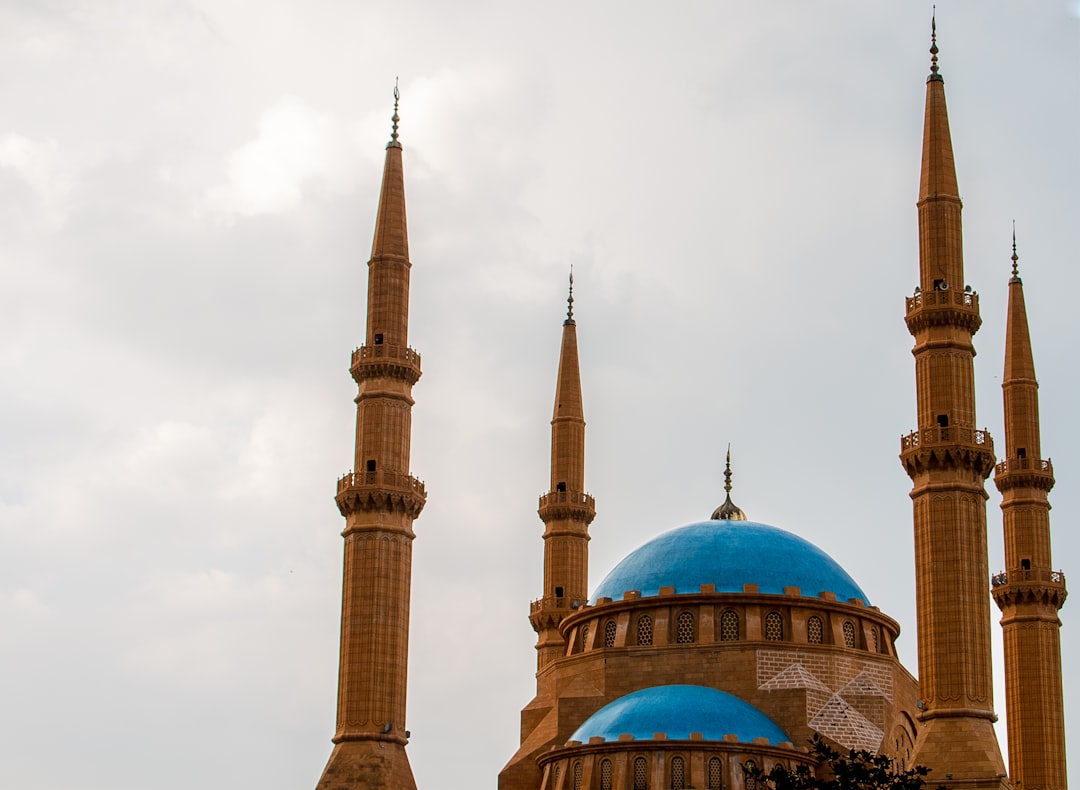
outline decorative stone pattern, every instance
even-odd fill
[[[891,671],[880,663],[808,651],[757,650],[757,679],[759,689],[765,691],[800,689],[806,691],[806,720],[813,729],[831,738],[847,748],[876,750],[882,747],[884,715],[884,704],[893,702],[893,677]]]

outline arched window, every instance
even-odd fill
[[[613,786],[613,769],[611,759],[603,759],[600,765],[600,786],[601,790],[612,790]]]
[[[573,772],[573,790],[582,790],[582,780],[583,770],[582,763],[579,761],[574,763]]]
[[[642,615],[637,622],[636,644],[641,645],[653,645],[653,626],[651,617],[648,615]]]
[[[745,790],[756,790],[757,786],[756,779],[750,774],[757,769],[755,760],[747,760],[744,764],[744,786]]]
[[[720,759],[714,757],[709,760],[707,774],[707,790],[722,790],[723,780],[722,763]]]
[[[644,757],[639,756],[635,758],[633,765],[633,790],[648,790],[648,780],[647,763]]]
[[[695,641],[694,626],[694,615],[688,611],[681,611],[678,616],[677,621],[676,642],[680,644],[692,643]]]
[[[589,631],[589,626],[587,624],[582,627],[581,636],[581,647],[582,651],[586,651],[587,647]]]
[[[685,766],[684,759],[680,756],[674,756],[671,762],[671,786],[672,790],[685,790],[686,786],[685,777]]]
[[[554,779],[552,787],[555,790],[558,786],[561,775],[561,766],[556,766],[554,772]]]
[[[849,648],[856,648],[856,630],[854,624],[850,621],[845,621],[842,626],[844,638],[845,646]]]
[[[776,611],[767,613],[765,620],[765,639],[772,641],[783,641],[783,621],[781,615]]]
[[[879,639],[879,633],[877,627],[871,627],[871,632],[872,648],[875,653],[880,652]]]
[[[609,620],[605,623],[604,632],[604,646],[608,648],[615,646],[615,642],[617,631],[617,627],[614,620]]]
[[[807,639],[809,644],[822,644],[824,631],[823,626],[823,621],[818,616],[811,616],[807,622]]]
[[[738,615],[733,610],[727,610],[722,613],[720,623],[720,635],[721,641],[738,641],[739,637],[739,622]]]

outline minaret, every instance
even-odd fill
[[[1052,569],[1048,493],[1055,483],[1051,461],[1041,458],[1038,392],[1014,232],[1003,381],[1006,457],[996,466],[995,482],[1002,495],[1006,571],[993,577],[993,596],[1002,613],[1009,762],[1013,784],[1022,790],[1064,790],[1067,785],[1060,644],[1058,611],[1067,597],[1064,575]]]
[[[571,272],[567,314],[564,322],[552,426],[551,485],[549,492],[540,497],[538,513],[544,524],[544,596],[531,604],[530,621],[537,632],[538,671],[565,653],[566,643],[558,629],[560,621],[588,598],[588,527],[595,516],[595,500],[584,490],[585,432],[575,322],[573,316],[573,280]]]
[[[918,429],[902,439],[901,462],[912,480],[921,723],[912,760],[933,769],[928,781],[935,785],[949,779],[949,787],[1006,787],[1004,766],[992,725],[995,718],[992,695],[985,480],[994,467],[994,448],[989,433],[976,427],[972,337],[981,324],[977,295],[965,286],[961,230],[961,209],[947,116],[943,81],[938,69],[935,23],[931,49],[931,71],[927,83],[920,190],[918,205],[920,281],[912,298],[906,299],[906,323],[914,339]]]
[[[398,140],[398,91],[395,86],[393,129],[387,149],[368,277],[367,330],[364,344],[352,354],[350,373],[359,386],[354,470],[338,480],[336,502],[345,520],[342,618],[337,719],[333,750],[317,790],[414,790],[416,786],[406,754],[406,694],[413,524],[426,502],[424,485],[409,474],[412,388],[421,375],[420,356],[407,345],[410,262],[408,252],[401,144]]]

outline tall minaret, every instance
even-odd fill
[[[961,210],[948,123],[943,82],[937,65],[936,24],[931,45],[931,70],[927,84],[918,216],[920,267],[920,284],[906,304],[906,323],[914,339],[918,429],[902,439],[901,462],[912,480],[921,725],[912,760],[933,769],[928,781],[936,785],[948,779],[950,787],[1006,787],[1004,766],[992,725],[996,717],[993,710],[990,641],[990,597],[987,591],[988,570],[985,480],[994,467],[994,448],[989,433],[976,427],[972,337],[981,324],[977,295],[964,283],[961,226]]]
[[[1058,609],[1066,600],[1065,577],[1052,569],[1048,493],[1055,483],[1051,461],[1041,458],[1038,392],[1014,232],[1003,381],[1006,458],[996,466],[995,482],[1002,495],[1006,571],[993,577],[993,596],[1002,613],[1009,762],[1013,784],[1022,790],[1065,790],[1067,783]]]
[[[573,316],[573,280],[571,272],[567,316],[563,324],[562,340],[552,426],[551,485],[549,492],[540,497],[538,514],[545,525],[544,540],[544,596],[531,604],[530,621],[537,632],[538,671],[565,653],[566,643],[558,629],[560,621],[588,597],[588,527],[595,516],[595,500],[584,490],[585,431],[575,323]]]
[[[406,753],[406,694],[413,524],[425,504],[425,486],[409,474],[412,388],[421,375],[420,356],[407,345],[410,261],[408,251],[401,145],[398,141],[398,92],[395,86],[393,129],[387,149],[368,277],[367,325],[365,343],[352,354],[350,373],[359,386],[354,470],[338,480],[336,501],[345,520],[342,618],[337,719],[333,750],[317,790],[415,790],[415,783]]]

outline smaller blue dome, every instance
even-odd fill
[[[728,693],[712,688],[689,685],[669,685],[647,688],[624,696],[608,704],[592,715],[568,739],[587,743],[589,738],[598,736],[615,742],[621,734],[630,734],[637,740],[652,740],[655,733],[665,733],[670,740],[688,740],[691,733],[701,733],[704,740],[722,741],[725,735],[735,734],[742,743],[764,736],[773,745],[791,741],[787,734],[766,715],[748,703]]]

